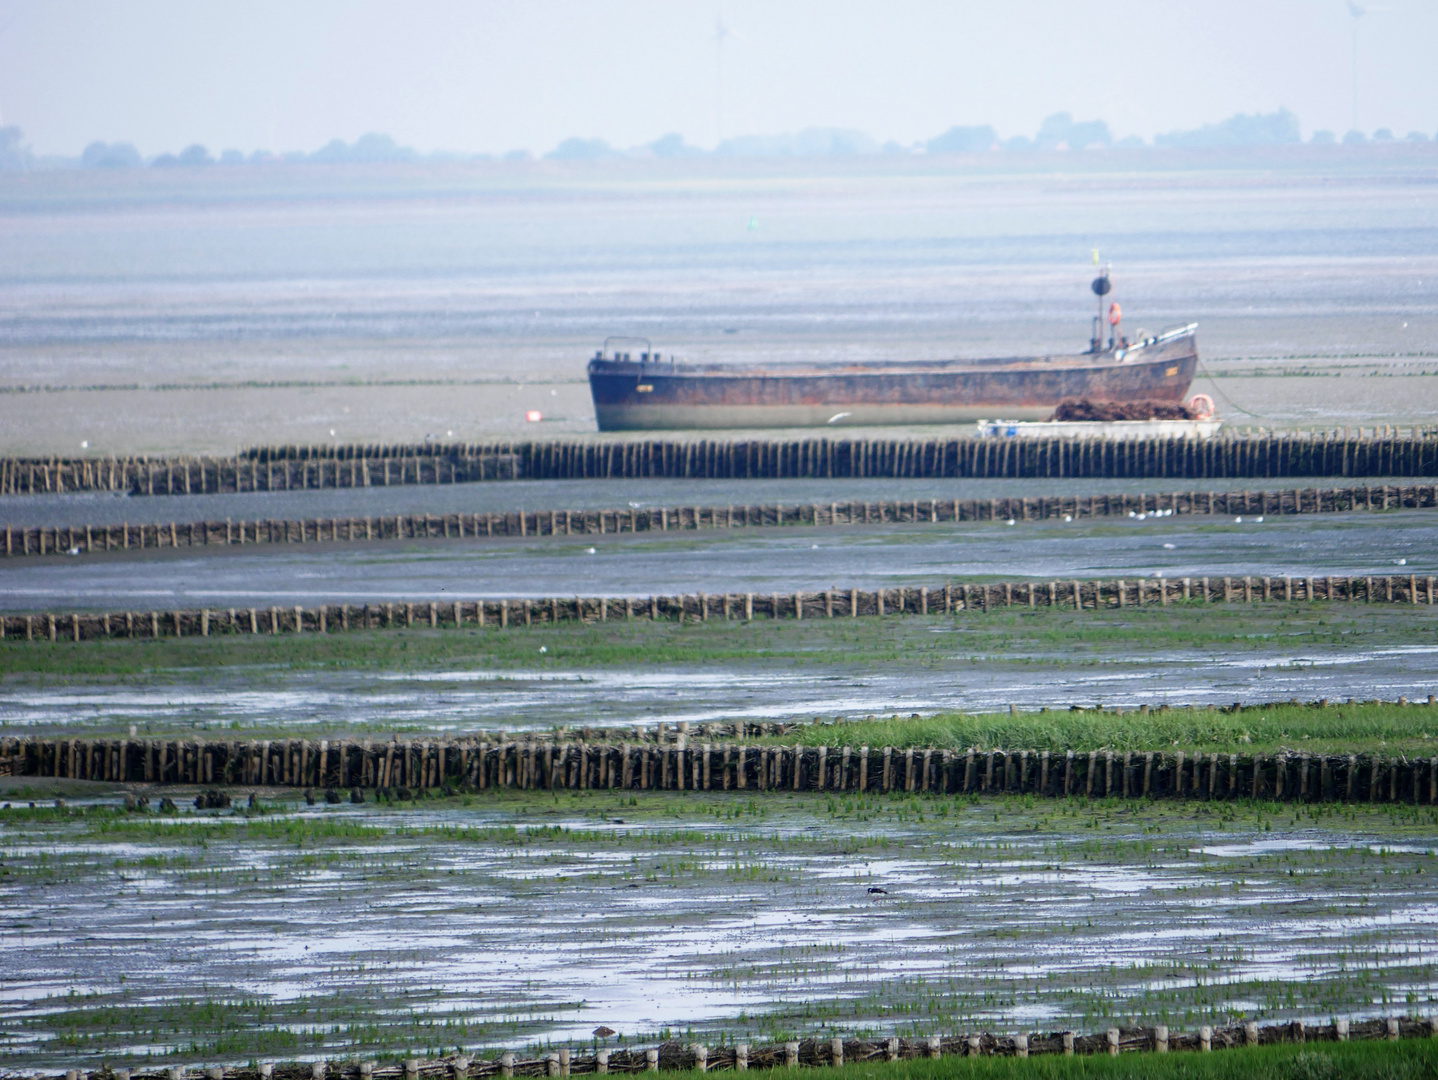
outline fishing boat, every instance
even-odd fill
[[[1130,342],[1121,334],[1119,305],[1112,303],[1108,312],[1110,338],[1102,340],[1102,316],[1096,317],[1088,351],[1079,354],[978,359],[892,360],[766,364],[685,363],[657,352],[646,338],[609,338],[588,363],[588,376],[600,431],[818,427],[971,423],[996,416],[1015,421],[1046,421],[1061,403],[1076,401],[1181,405],[1194,377],[1198,359],[1195,324],[1182,325]],[[1092,283],[1102,305],[1109,279],[1105,272]]]

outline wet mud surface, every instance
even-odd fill
[[[1438,573],[1438,517],[1426,510],[1315,516],[1184,517],[1029,523],[973,522],[880,528],[792,528],[609,537],[359,544],[135,551],[32,558],[0,564],[0,606],[9,611],[153,610],[429,600],[446,601],[501,597],[628,596],[891,587],[956,579],[1020,579],[1341,575]]]
[[[509,481],[205,495],[147,496],[84,492],[58,495],[13,495],[0,497],[0,524],[16,527],[100,525],[266,519],[276,520],[428,513],[436,514],[709,506],[897,501],[1167,493],[1174,491],[1264,490],[1382,484],[1413,486],[1414,478],[1330,478],[1219,480],[1189,479],[923,479],[901,478],[730,480],[685,480],[681,479]]]
[[[224,811],[142,816],[90,809],[73,788],[69,811],[27,810],[22,800],[56,793],[12,790],[0,818],[0,901],[8,947],[0,953],[6,1059],[13,1065],[135,1062],[146,1055],[235,1062],[257,1055],[306,1056],[582,1044],[599,1023],[632,1040],[682,1033],[714,1041],[822,1031],[908,1034],[971,1028],[1045,1030],[1145,1021],[1184,1026],[1226,1017],[1323,1019],[1428,1005],[1438,993],[1436,819],[1431,808],[1299,808],[1247,803],[1166,807],[1095,802],[757,795],[751,799],[530,793],[381,805],[306,808],[291,801],[255,818]]]
[[[658,723],[853,718],[884,714],[999,711],[1010,705],[1026,711],[1046,707],[1257,703],[1295,699],[1420,700],[1437,689],[1438,642],[1374,649],[1242,647],[1102,656],[1089,652],[1021,656],[946,654],[937,666],[733,663],[702,667],[675,664],[547,670],[477,667],[411,672],[335,672],[249,669],[152,677],[77,680],[69,684],[12,678],[0,685],[0,726],[12,732],[124,733],[132,724],[141,735],[207,730],[320,734],[407,731],[546,731],[558,726],[652,726]]]

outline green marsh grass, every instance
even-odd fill
[[[1438,629],[1426,608],[1395,605],[1268,603],[1213,605],[1194,603],[1088,612],[1019,608],[940,615],[879,618],[685,622],[622,622],[449,629],[373,630],[327,634],[198,637],[49,643],[8,638],[0,642],[0,677],[147,677],[201,681],[218,669],[246,670],[261,678],[267,670],[434,670],[453,666],[561,670],[574,668],[803,663],[847,667],[896,664],[919,672],[968,659],[1059,667],[1170,651],[1220,648],[1240,653],[1302,648],[1372,649],[1435,643]]]
[[[1187,1052],[1162,1055],[1148,1053],[1080,1056],[1044,1055],[1021,1059],[1009,1057],[950,1057],[875,1064],[854,1064],[823,1072],[837,1080],[1426,1080],[1438,1074],[1438,1040],[1407,1040],[1398,1042],[1358,1042],[1339,1044],[1278,1045],[1217,1051],[1206,1054]],[[765,1070],[767,1077],[794,1076],[793,1070]]]
[[[1181,707],[1158,709],[1054,709],[1015,713],[943,714],[815,724],[766,740],[773,743],[839,746],[971,748],[988,749],[1163,751],[1246,753],[1286,750],[1330,754],[1364,752],[1425,757],[1438,756],[1438,705],[1363,702],[1349,704],[1281,703],[1232,709]]]

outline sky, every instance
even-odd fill
[[[958,124],[993,124],[1002,137],[1034,133],[1043,117],[1060,110],[1107,121],[1119,137],[1191,128],[1241,112],[1294,111],[1308,133],[1352,127],[1351,53],[1357,26],[1358,127],[1438,133],[1438,1],[1384,0],[1355,19],[1346,0],[1112,0],[1091,4],[1065,0],[723,0],[241,0],[0,0],[0,117],[21,127],[35,152],[74,155],[93,140],[132,142],[147,155],[201,143],[212,149],[302,151],[376,130],[423,151],[543,153],[568,136],[598,138],[629,148],[671,132],[710,148],[722,137],[840,126],[908,145]]]

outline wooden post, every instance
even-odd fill
[[[1167,1026],[1161,1024],[1156,1026],[1154,1033],[1154,1050],[1158,1053],[1167,1053],[1169,1050],[1169,1030]]]

